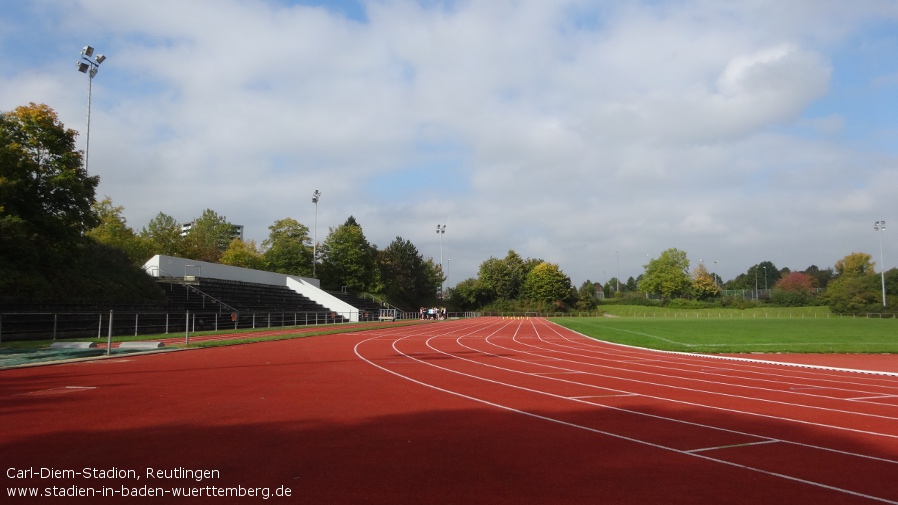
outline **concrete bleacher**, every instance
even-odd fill
[[[344,318],[355,322],[364,311],[320,289],[319,280],[273,272],[269,272],[162,255],[156,255],[144,264],[144,269],[160,282],[172,283],[166,291],[172,306],[181,306],[194,310],[207,310],[217,307],[221,312],[225,309],[235,312],[244,311],[321,311],[332,314],[331,319]],[[215,281],[230,281],[256,285],[250,288],[238,283],[237,294],[233,285],[216,284]],[[288,291],[305,297],[306,301],[295,298]],[[308,305],[309,300],[318,306]]]
[[[217,310],[243,312],[287,311],[292,312],[325,312],[329,309],[292,290],[287,287],[237,281],[205,278],[198,278],[188,282],[164,278],[159,280],[174,307],[181,309],[199,311]]]

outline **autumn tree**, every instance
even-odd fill
[[[220,263],[226,265],[257,270],[267,270],[267,265],[262,254],[258,249],[254,240],[245,241],[238,238],[233,238],[228,247],[222,254],[220,259]]]
[[[8,246],[61,247],[78,240],[85,232],[98,224],[97,217],[92,206],[99,177],[88,175],[82,164],[82,153],[75,149],[76,131],[65,128],[51,107],[31,103],[0,115],[0,242]]]
[[[874,273],[875,264],[872,260],[872,255],[865,253],[858,253],[854,252],[835,262],[835,271],[838,276],[856,277]]]
[[[692,276],[692,281],[691,292],[693,297],[698,300],[707,300],[715,298],[719,295],[719,287],[714,276],[708,272],[704,264],[700,263],[693,271]]]
[[[82,164],[82,154],[75,149],[76,131],[64,127],[51,107],[31,103],[8,112],[0,112],[0,292],[7,296],[42,297],[62,291],[53,287],[54,280],[75,262],[67,259],[78,255],[87,246],[83,234],[99,223],[92,206],[99,177],[88,175]]]
[[[817,279],[808,273],[800,272],[790,272],[789,274],[779,279],[773,288],[771,299],[772,303],[779,305],[790,306],[802,306],[811,303],[815,297],[817,285]]]
[[[21,300],[39,300],[43,302],[67,302],[77,299],[128,301],[155,299],[164,296],[158,286],[138,267],[132,264],[121,249],[86,236],[101,224],[94,203],[99,178],[88,174],[82,163],[82,153],[75,149],[76,131],[65,128],[50,107],[32,103],[0,114],[0,292],[3,296]],[[126,235],[124,223],[110,204],[107,223],[112,226],[96,232],[100,238],[114,241]]]

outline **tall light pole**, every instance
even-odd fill
[[[883,307],[887,307],[886,290],[884,277],[885,267],[883,252],[882,238],[882,234],[879,234],[880,241],[881,267],[882,293],[882,301]],[[874,225],[874,231],[881,232],[885,231],[885,220],[881,221],[876,221]]]
[[[80,72],[87,74],[89,78],[88,85],[87,127],[86,132],[85,155],[85,170],[87,173],[89,160],[89,147],[90,129],[91,109],[92,87],[92,80],[98,71],[99,66],[106,58],[103,54],[98,54],[94,57],[94,48],[90,46],[84,46],[81,52],[81,59],[77,61],[77,67]]]
[[[757,264],[755,267],[755,301],[759,300],[758,285],[758,273]]]
[[[615,251],[617,256],[617,270],[616,281],[617,285],[616,288],[616,292],[620,293],[620,258],[619,251]]]
[[[441,225],[437,224],[436,231],[439,236],[440,242],[440,272],[442,277],[444,278],[443,271],[443,260],[442,241],[442,237],[446,230],[446,225]],[[441,279],[441,284],[440,293],[442,296],[443,290],[443,282]]]
[[[314,227],[313,258],[313,278],[316,278],[317,256],[317,207],[319,199],[321,195],[320,191],[316,189],[313,194],[312,201],[315,205]]]

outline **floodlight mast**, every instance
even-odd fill
[[[98,53],[94,58],[94,48],[90,46],[84,46],[81,52],[81,59],[77,61],[77,67],[79,71],[88,75],[88,94],[87,117],[86,139],[85,146],[85,171],[88,171],[89,157],[89,150],[90,128],[92,91],[92,80],[97,73],[99,65],[107,58],[103,55]]]
[[[443,277],[443,260],[442,241],[442,237],[446,230],[446,225],[441,225],[437,224],[436,231],[439,236],[440,242],[440,273]],[[442,298],[443,290],[443,281],[441,281],[440,295]]]
[[[313,256],[313,278],[316,278],[317,256],[317,212],[318,202],[321,195],[320,191],[316,189],[313,194],[312,201],[315,206],[314,231]]]
[[[882,301],[883,307],[887,307],[886,289],[884,277],[885,267],[883,252],[882,238],[882,234],[879,234],[880,241],[881,269],[882,295]],[[882,221],[876,221],[874,225],[874,230],[878,232],[884,232],[886,223],[883,219]]]

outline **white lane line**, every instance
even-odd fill
[[[643,445],[688,456],[694,457],[761,474],[781,478],[787,480],[867,499],[889,504],[898,505],[898,501],[895,501],[797,477],[753,467],[724,460],[697,453],[692,453],[650,442],[629,437],[539,414],[518,409],[447,389],[406,376],[382,366],[364,357],[359,351],[359,346],[367,341],[379,338],[374,337],[355,344],[354,353],[358,358],[379,369],[413,383],[499,409],[546,421]],[[476,379],[497,382],[441,367],[432,363],[420,361],[422,364]],[[409,337],[394,340],[393,349],[411,359],[416,359],[398,350],[395,345],[398,341]],[[504,384],[508,386],[526,389],[514,385]],[[870,456],[857,455],[865,458]],[[543,392],[542,394],[556,396]],[[884,460],[889,462],[896,463],[894,461]]]
[[[898,421],[898,417],[850,410],[816,406],[777,400],[721,392],[682,386],[676,386],[668,384],[593,372],[587,372],[590,376],[612,379],[644,385],[648,385],[693,393],[700,393],[715,396],[721,396],[743,400],[829,412],[882,419],[893,421]],[[767,392],[788,393],[781,390],[718,382],[702,379],[691,379],[673,375],[668,375],[655,372],[641,372],[647,375],[652,375],[660,378],[727,386]],[[789,418],[780,418],[763,414],[744,411],[735,411],[743,413],[808,424],[846,430],[897,438],[898,435],[887,434],[842,428]],[[583,365],[628,373],[633,373],[633,371],[605,364],[590,363],[571,359],[550,358],[559,363],[578,365]],[[497,348],[522,354],[543,358],[549,357],[542,354],[515,349],[497,344],[488,336],[486,342]],[[654,398],[691,405],[712,407],[704,404],[684,401],[655,396],[650,396]],[[806,393],[793,393],[832,400],[844,400],[843,398],[813,395]],[[524,363],[534,363],[530,360],[520,360],[492,353],[491,355],[502,357],[508,360]],[[491,353],[458,343],[466,348],[486,354]],[[555,368],[559,371],[582,371],[559,366]],[[574,355],[588,360],[589,356]],[[536,347],[542,351],[548,350]],[[574,354],[564,352],[561,354]]]
[[[719,450],[752,446],[769,444],[778,443],[783,443],[779,440],[765,440],[754,442],[750,442],[738,444],[733,444],[687,450],[683,452],[693,453]]]

